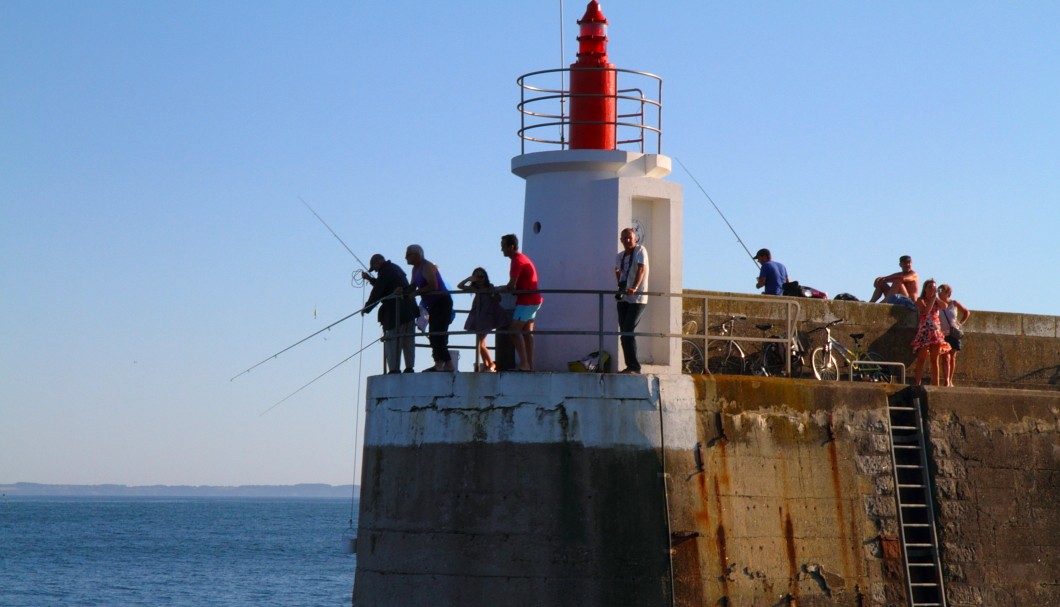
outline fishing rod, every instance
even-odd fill
[[[249,372],[268,361],[276,358],[280,355],[314,337],[325,331],[327,331],[339,324],[360,313],[364,310],[365,306],[361,308],[317,331],[255,364],[238,374],[229,379],[231,381]],[[306,207],[332,234],[346,249],[366,271],[372,271],[365,266],[361,260],[301,196],[297,197]]]
[[[363,262],[325,221],[300,195],[298,198],[305,206],[328,230],[356,260],[366,272],[371,272],[370,268],[366,266]]]
[[[747,254],[754,261],[756,268],[760,268],[759,262],[752,255],[731,224],[698,181],[679,158],[675,158],[680,165],[693,181],[699,189],[706,197],[718,213],[734,235]]]
[[[229,379],[231,381],[249,372],[268,361],[276,358],[280,355],[314,337],[325,331],[330,330],[331,328],[360,313],[364,308],[362,308],[319,330],[291,345],[257,363]]]
[[[277,407],[314,383],[361,353],[369,347],[383,338],[377,338],[371,342],[316,377],[276,403],[261,413],[259,417],[264,415]]]

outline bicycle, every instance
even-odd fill
[[[706,361],[707,371],[712,374],[745,374],[747,355],[737,342],[731,340],[719,341],[711,344],[708,348]],[[719,336],[729,336],[733,334],[733,327],[736,321],[748,319],[743,315],[732,315],[718,326]]]
[[[701,347],[691,339],[685,338],[681,341],[682,351],[682,372],[686,374],[700,374],[704,373],[705,369],[703,352]],[[686,335],[696,335],[698,328],[698,324],[695,320],[691,320],[683,325],[682,333]]]
[[[834,381],[839,379],[840,372],[835,353],[843,359],[845,368],[852,369],[852,376],[855,381],[863,381],[887,383],[891,382],[891,373],[882,365],[874,365],[870,362],[884,362],[883,357],[876,353],[863,349],[861,343],[864,333],[849,334],[854,341],[853,349],[844,346],[831,335],[831,327],[843,322],[843,319],[837,319],[826,324],[823,328],[826,334],[825,345],[814,349],[811,355],[811,363],[815,377],[819,380]]]
[[[785,354],[781,343],[773,342],[766,342],[757,354],[753,355],[749,364],[752,374],[764,376],[787,376]],[[806,356],[809,351],[809,342],[806,335],[796,330],[793,335],[789,346],[791,351],[791,377],[801,377],[803,367],[806,363]],[[762,332],[764,338],[768,330],[773,326],[769,324],[758,324],[754,325]],[[783,337],[775,334],[768,337],[775,339]]]

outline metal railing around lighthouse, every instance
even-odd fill
[[[606,337],[630,335],[638,339],[654,339],[690,341],[700,348],[704,368],[693,372],[705,373],[706,357],[712,341],[766,344],[776,344],[784,361],[784,374],[791,378],[792,352],[786,345],[793,343],[801,310],[797,298],[764,298],[760,296],[702,295],[683,293],[648,292],[644,294],[659,300],[678,299],[699,301],[692,307],[698,309],[703,321],[702,331],[691,334],[685,332],[677,333],[650,331],[637,331],[628,334],[605,326],[605,307],[614,305],[615,291],[556,289],[541,289],[533,292],[551,296],[558,296],[569,299],[593,299],[596,312],[595,326],[576,330],[555,330],[538,328],[533,331],[535,338],[554,336],[594,336],[597,341],[597,352],[605,352],[604,343]],[[706,321],[714,315],[713,306],[721,302],[762,302],[768,299],[775,299],[774,304],[781,307],[784,326],[776,328],[779,334],[754,336],[713,333]],[[400,317],[400,297],[391,295],[380,300],[380,305],[394,305],[394,318]],[[471,350],[475,351],[474,368],[479,364],[477,347],[473,345],[462,345],[450,343],[448,348],[452,350]],[[452,329],[441,332],[451,337],[460,336],[475,336],[475,331]],[[474,296],[474,291],[447,291],[454,298]],[[456,320],[452,324],[461,327],[459,319],[469,311],[454,306]],[[431,331],[424,329],[414,332],[414,338],[429,338]],[[517,332],[503,328],[489,331],[496,335],[510,335]],[[416,347],[427,348],[427,344],[419,342]],[[587,354],[571,352],[573,357]],[[380,337],[380,343],[388,338]],[[608,354],[615,356],[617,352]]]
[[[616,148],[621,149],[634,149],[642,153],[661,153],[662,127],[661,121],[662,105],[662,79],[654,74],[617,68],[566,68],[537,71],[522,75],[516,80],[520,90],[520,102],[517,107],[521,117],[520,128],[517,133],[521,141],[521,153],[526,154],[527,142],[568,149],[571,125],[585,125],[612,124],[616,130]],[[569,112],[569,104],[573,99],[608,97],[612,95],[573,93],[562,84],[570,81],[569,74],[575,71],[614,71],[617,87],[615,95],[617,113],[615,122],[585,121],[573,121]],[[560,78],[560,87],[549,86],[545,82],[550,77]]]

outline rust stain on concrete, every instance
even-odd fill
[[[781,512],[783,519],[783,535],[785,543],[785,550],[788,563],[789,583],[789,601],[798,601],[798,572],[796,548],[793,529],[793,525],[790,512],[785,512],[781,507]]]
[[[704,531],[709,528],[710,518],[709,510],[708,506],[710,502],[709,495],[706,485],[706,475],[702,473],[696,475],[696,482],[698,497],[698,506],[694,512],[694,516],[698,526]]]
[[[721,589],[723,597],[727,598],[729,594],[729,574],[725,522],[723,514],[721,495],[718,476],[714,476],[713,480],[718,522],[715,535],[719,561],[719,580],[721,584]]]
[[[839,469],[839,465],[836,440],[830,440],[827,445],[830,462],[830,473],[834,496],[837,521],[836,529],[839,534],[839,548],[842,564],[842,577],[850,577],[849,548],[849,539],[847,535],[847,527],[842,498],[843,492]],[[831,415],[829,415],[829,424],[831,424]]]

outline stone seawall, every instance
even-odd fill
[[[901,306],[855,302],[767,296],[750,296],[753,301],[724,301],[727,296],[749,297],[745,294],[685,290],[684,321],[695,320],[700,334],[705,326],[714,327],[731,314],[745,314],[748,319],[737,324],[736,335],[755,337],[762,335],[753,325],[763,322],[775,324],[777,333],[783,326],[783,304],[795,300],[801,308],[799,329],[809,331],[833,320],[844,319],[844,323],[833,327],[833,335],[843,344],[852,345],[851,333],[864,333],[863,346],[880,354],[887,360],[907,364],[911,378],[914,355],[910,345],[916,330],[916,312]],[[972,316],[965,327],[964,348],[959,355],[955,383],[960,386],[990,387],[1060,391],[1060,317],[972,310]],[[823,344],[823,333],[813,333],[811,344],[815,347]],[[704,318],[703,297],[715,298],[709,303],[708,318]]]
[[[578,606],[873,607],[905,605],[905,580],[888,425],[887,404],[918,398],[926,413],[943,568],[951,606],[1060,605],[1060,401],[1054,391],[906,388],[902,386],[733,376],[537,374],[434,374],[374,377],[370,379],[354,605]]]
[[[941,538],[951,606],[1021,607],[1031,605],[1060,605],[1060,399],[1056,395],[1013,390],[934,390],[925,391],[928,414],[928,431],[933,451]]]

